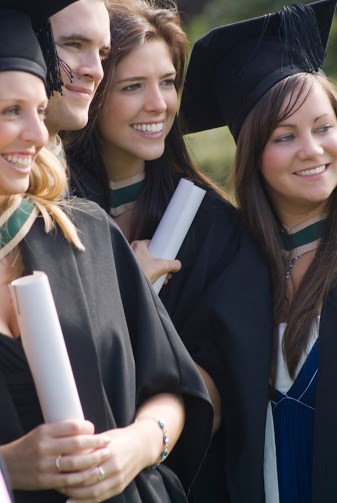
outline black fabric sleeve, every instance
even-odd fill
[[[166,392],[182,394],[186,409],[186,422],[181,437],[168,458],[167,463],[177,474],[187,491],[199,468],[204,457],[211,438],[213,412],[205,386],[191,358],[180,339],[163,305],[140,269],[128,244],[119,231],[110,224],[117,274],[124,308],[133,347],[136,364],[137,380],[137,401],[139,405],[150,396],[157,393]]]

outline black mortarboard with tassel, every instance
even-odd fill
[[[60,63],[56,51],[50,23],[48,18],[77,0],[0,0],[0,71],[22,71],[34,74],[42,79],[46,86],[48,97],[55,91],[61,91],[62,83],[59,67]]]
[[[322,66],[337,0],[323,0],[309,4],[297,4],[287,7],[283,7],[280,11],[244,21],[216,28],[197,41],[193,48],[186,77],[180,110],[180,115],[185,134],[227,125],[236,141],[242,125],[248,113],[265,93],[278,82],[290,75],[302,72],[318,72]]]

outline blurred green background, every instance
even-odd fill
[[[214,27],[238,21],[276,11],[284,5],[289,5],[294,2],[286,3],[282,0],[176,0],[190,41],[190,50],[196,40]],[[196,165],[219,185],[229,192],[231,187],[228,181],[235,150],[235,144],[227,128],[225,127],[190,135],[185,137],[191,155]],[[337,16],[335,16],[329,41],[328,52],[323,69],[332,80],[337,80]],[[305,0],[301,3],[312,3]]]

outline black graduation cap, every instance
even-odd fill
[[[59,62],[54,43],[49,17],[77,0],[0,0],[0,71],[24,71],[40,77],[45,83],[48,95],[55,91],[61,91],[62,83],[59,68]]]
[[[243,122],[249,112],[263,95],[275,84],[290,75],[302,72],[318,72],[323,63],[326,47],[337,0],[323,0],[309,4],[294,4],[289,7],[283,7],[280,11],[244,21],[215,28],[196,42],[193,48],[186,77],[180,110],[180,115],[184,132],[191,133],[227,125],[236,141]]]

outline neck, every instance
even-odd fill
[[[287,219],[287,221],[283,221],[281,225],[286,231],[287,232],[291,234],[294,231],[298,228],[302,229],[312,224],[313,222],[328,218],[328,213],[321,212],[319,213],[312,213],[311,215],[305,214],[302,218],[292,219]]]
[[[313,219],[327,213],[327,202],[325,201],[314,207],[309,207],[301,209],[298,209],[298,211],[293,211],[288,207],[283,209],[277,208],[277,212],[281,223],[285,227],[290,229]]]
[[[104,167],[110,181],[117,182],[128,179],[145,171],[145,160],[138,158],[116,149],[112,146],[105,145],[102,146],[102,156]]]
[[[58,145],[58,136],[56,132],[55,134],[51,134],[49,135],[49,139],[47,143],[46,148],[51,151],[53,151]]]
[[[22,200],[20,199],[26,195],[24,194],[12,194],[8,195],[0,195],[0,221],[1,219],[1,212],[5,211],[13,205],[18,200]]]
[[[7,206],[8,196],[2,195],[0,195],[0,212],[4,210]]]

